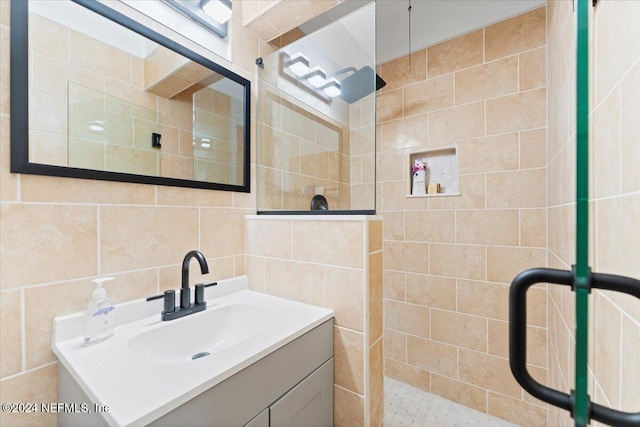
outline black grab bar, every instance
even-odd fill
[[[509,295],[509,348],[510,368],[515,378],[522,387],[533,396],[547,403],[573,413],[574,400],[572,395],[545,386],[535,381],[526,368],[526,344],[527,340],[526,327],[526,292],[533,285],[539,283],[546,283],[570,286],[574,286],[574,273],[570,271],[544,268],[537,268],[523,271],[512,282]],[[626,293],[635,296],[640,299],[640,281],[636,279],[609,274],[591,273],[590,282],[590,287]],[[589,402],[589,417],[594,420],[621,427],[640,427],[640,413],[627,413]]]

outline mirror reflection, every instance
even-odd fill
[[[72,1],[29,0],[28,4],[29,70],[29,163],[229,185],[248,188],[246,122],[248,82],[238,76],[232,79]]]

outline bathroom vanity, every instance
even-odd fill
[[[135,301],[117,306],[118,324],[113,338],[91,346],[83,346],[79,314],[54,319],[53,349],[61,362],[58,369],[58,399],[75,410],[58,413],[58,423],[62,426],[187,426],[196,425],[261,427],[314,425],[329,426],[333,425],[333,311],[249,291],[246,277],[221,281],[218,286],[206,290],[207,310],[178,320],[160,322],[161,301]]]

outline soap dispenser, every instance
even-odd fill
[[[115,307],[107,297],[106,291],[102,286],[105,281],[113,280],[114,277],[93,278],[92,282],[96,283],[96,288],[93,292],[92,297],[87,306],[84,316],[84,340],[85,344],[93,344],[104,340],[112,336],[114,331],[116,318]]]

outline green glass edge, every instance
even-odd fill
[[[577,76],[576,80],[577,150],[576,191],[577,195],[576,212],[576,255],[575,278],[576,302],[576,344],[575,367],[575,382],[573,416],[576,427],[582,427],[587,425],[589,421],[589,405],[587,368],[588,358],[588,312],[589,278],[590,270],[588,265],[589,235],[588,231],[589,201],[588,135],[589,93],[588,78],[589,68],[589,53],[588,20],[590,0],[578,0],[577,14]]]

